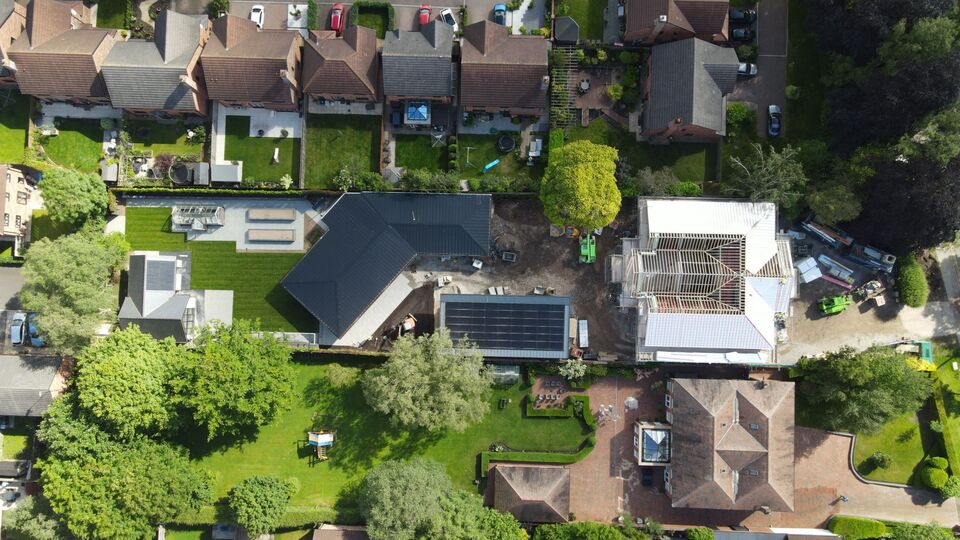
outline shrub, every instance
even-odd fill
[[[878,451],[871,454],[870,460],[873,464],[875,466],[879,468],[884,469],[888,468],[892,462],[892,458],[888,454]]]
[[[564,133],[562,129],[558,128],[550,129],[548,143],[548,150],[552,151],[559,148],[563,146],[564,142]]]
[[[460,9],[460,25],[464,28],[469,25],[469,15],[467,6],[463,5]]]
[[[925,486],[935,490],[940,490],[946,485],[948,478],[948,474],[943,469],[927,466],[921,470],[921,480]]]
[[[930,430],[936,433],[943,433],[944,429],[943,424],[938,420],[933,420],[929,422],[929,426]],[[912,357],[908,359],[908,365],[910,360],[914,360]],[[930,362],[922,362],[925,364],[930,365]],[[944,466],[939,468],[945,468]]]
[[[307,26],[309,30],[320,30],[318,12],[319,9],[316,0],[307,0],[308,9],[307,18]]]
[[[701,185],[695,182],[687,181],[683,181],[667,187],[666,190],[667,194],[678,197],[698,197],[702,195],[703,191]]]
[[[926,461],[926,465],[933,468],[938,469],[945,470],[948,468],[949,464],[947,459],[943,457],[937,456],[931,456]]]
[[[743,62],[755,62],[757,58],[758,52],[758,48],[754,45],[741,45],[737,46],[735,50],[739,60]]]
[[[755,117],[755,112],[743,102],[733,102],[728,103],[726,112],[728,125],[736,127],[746,123]]]
[[[617,101],[621,100],[623,96],[624,90],[623,86],[619,84],[612,84],[607,87],[607,94],[609,98],[613,101]]]
[[[712,530],[708,528],[704,527],[698,527],[686,529],[685,534],[688,540],[714,540],[714,535]]]
[[[230,8],[230,4],[229,0],[212,0],[208,7],[211,17],[216,17],[220,11],[229,13]]]
[[[886,533],[886,526],[882,522],[871,519],[848,516],[834,516],[829,523],[828,528],[833,533],[843,536],[845,540],[859,540],[883,537]]]
[[[785,88],[785,95],[787,99],[792,100],[798,100],[801,96],[801,91],[800,87],[793,85],[787,85]]]
[[[913,307],[921,307],[925,305],[929,295],[929,288],[924,271],[914,255],[910,254],[900,258],[899,265],[900,266],[897,278],[897,284],[899,291],[901,300],[907,305]]]
[[[640,62],[641,57],[639,53],[624,51],[619,53],[618,57],[620,62],[627,65],[636,64]]]
[[[944,486],[940,490],[941,495],[945,498],[948,498],[960,496],[960,477],[956,476],[950,476]]]

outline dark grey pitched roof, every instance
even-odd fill
[[[390,96],[438,97],[453,95],[453,65],[452,61],[453,35],[452,27],[439,21],[434,21],[417,31],[393,31],[386,35],[381,54],[384,94]]]
[[[19,356],[1,355],[0,360],[0,416],[26,416],[37,417],[42,416],[51,403],[53,396],[50,389],[61,366],[61,358],[53,356]]]
[[[720,135],[725,135],[725,95],[733,91],[737,76],[738,60],[734,49],[717,46],[694,38],[653,46],[651,57],[651,86],[649,100],[644,111],[644,129],[666,128],[674,119],[681,118],[684,124],[691,124],[714,130]]]
[[[146,268],[146,255],[130,255],[129,261],[127,296],[132,302],[132,307],[138,315],[142,314],[144,297]],[[123,314],[123,306],[121,309],[121,317]],[[128,303],[124,301],[124,307]]]
[[[419,254],[444,255],[486,255],[489,249],[490,196],[399,193],[348,193],[341,196],[322,219],[328,230],[324,235],[282,280],[283,287],[335,335],[342,336],[400,272]]]
[[[572,17],[566,16],[560,16],[555,18],[555,38],[558,42],[575,43],[579,41],[579,25]]]
[[[145,297],[153,291],[174,291],[176,268],[174,261],[162,260],[148,260],[147,255],[135,254],[130,256],[128,275],[128,293],[122,304],[118,314],[120,327],[125,328],[132,324],[139,326],[142,331],[158,339],[173,337],[177,342],[187,341],[186,333],[182,320],[190,298],[188,294],[174,294],[161,304],[151,308],[145,306]],[[145,308],[150,311],[144,314]]]

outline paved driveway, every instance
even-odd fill
[[[786,72],[788,41],[788,0],[765,0],[758,5],[757,37],[758,53],[757,65],[758,75],[749,79],[741,79],[730,99],[755,103],[758,111],[758,135],[766,136],[766,108],[773,103],[784,107],[785,101]],[[789,118],[784,118],[784,132],[789,128]]]
[[[19,297],[20,291],[23,285],[23,278],[21,268],[15,267],[0,266],[0,310],[14,310],[20,308]]]

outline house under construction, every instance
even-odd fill
[[[621,284],[620,307],[638,310],[636,361],[699,362],[747,364],[776,364],[776,344],[786,338],[784,326],[790,307],[790,301],[796,294],[789,239],[776,233],[776,208],[774,204],[731,200],[640,198],[639,203],[638,236],[623,240],[622,253],[613,255],[608,266],[611,281]]]

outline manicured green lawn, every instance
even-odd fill
[[[826,91],[822,83],[822,70],[824,63],[816,34],[805,32],[804,26],[807,10],[806,4],[800,0],[789,0],[788,45],[787,84],[800,87],[800,99],[787,100],[784,121],[784,131],[787,138],[796,141],[807,139],[829,139],[829,126],[824,122],[827,109]]]
[[[424,169],[434,171],[447,171],[447,156],[446,145],[432,146],[434,138],[428,135],[396,135],[396,166],[408,169]]]
[[[289,408],[268,425],[262,426],[255,442],[233,447],[202,457],[198,464],[215,474],[215,496],[220,497],[241,480],[255,474],[278,474],[297,477],[302,487],[291,501],[291,506],[329,508],[374,465],[385,459],[407,459],[418,456],[432,458],[444,464],[457,488],[476,491],[473,481],[477,476],[479,452],[488,450],[491,443],[501,442],[514,449],[575,451],[587,435],[579,419],[523,418],[522,399],[527,392],[518,386],[496,390],[490,398],[490,411],[484,420],[460,433],[429,434],[408,432],[391,427],[388,419],[368,408],[358,380],[345,388],[335,388],[326,380],[326,365],[296,363],[297,397]],[[306,434],[312,427],[336,431],[337,441],[329,453],[330,460],[309,466],[312,449],[303,445]],[[499,398],[513,400],[503,409],[498,409]]]
[[[62,166],[86,172],[97,172],[99,161],[103,155],[103,130],[98,119],[84,119],[60,118],[58,128],[59,134],[48,138],[44,146],[47,156],[54,162]]]
[[[665,167],[671,168],[676,176],[682,181],[704,182],[714,180],[716,176],[715,166],[716,162],[716,145],[689,143],[678,143],[666,145],[653,145],[637,142],[632,134],[610,124],[602,119],[591,120],[588,128],[576,126],[569,129],[566,139],[569,142],[580,140],[589,140],[595,143],[609,145],[618,149],[621,156],[635,169],[649,167],[655,170]]]
[[[331,181],[344,165],[351,165],[366,171],[380,171],[380,141],[382,120],[381,116],[353,115],[307,115],[306,126],[305,187],[309,189],[324,189],[333,187]]]
[[[533,167],[528,167],[525,161],[517,161],[512,153],[504,155],[497,150],[496,143],[499,135],[459,135],[458,140],[458,159],[460,166],[460,177],[466,179],[478,177],[484,166],[498,158],[501,162],[486,174],[491,175],[512,177],[522,180],[518,187],[525,187],[529,189],[535,189],[535,182],[539,182],[543,175],[545,164],[545,159],[538,160]],[[469,155],[471,166],[467,166],[467,147],[470,147]],[[547,138],[545,134],[542,138],[546,147]],[[519,144],[519,135],[516,135],[517,144]],[[522,185],[529,182],[527,186]]]
[[[599,40],[603,38],[603,16],[604,10],[607,4],[604,0],[559,0],[557,3],[557,15],[567,15],[574,19],[579,25],[580,29],[580,39],[594,39]],[[563,6],[567,6],[565,13]]]
[[[22,419],[18,419],[14,428],[6,429],[1,432],[3,435],[3,446],[1,455],[2,459],[28,459],[30,456],[30,447],[32,438],[37,426],[36,422]]]
[[[56,239],[60,236],[74,232],[72,228],[69,224],[58,223],[53,221],[46,210],[34,210],[31,217],[31,241],[35,241],[44,238]]]
[[[97,26],[103,28],[112,28],[123,29],[127,28],[127,10],[129,6],[129,0],[100,0],[98,3],[97,20]]]
[[[249,136],[250,124],[250,116],[227,116],[226,121],[224,143],[224,158],[229,161],[239,160],[243,162],[242,169],[243,178],[255,181],[277,181],[285,175],[289,175],[296,181],[299,176],[299,164],[300,140],[295,138],[272,138]],[[279,163],[273,163],[274,148],[279,148]]]
[[[886,423],[878,433],[870,435],[858,435],[854,452],[854,463],[860,473],[871,480],[920,485],[919,480],[914,481],[914,473],[919,470],[925,458],[934,455],[944,455],[938,436],[929,430],[927,422],[919,423],[917,412],[909,412]],[[877,450],[889,455],[893,459],[891,464],[887,469],[875,468],[866,461]],[[929,420],[925,414],[924,419]]]
[[[30,109],[30,101],[28,96],[21,95],[17,90],[3,90],[0,94],[0,104],[7,103],[0,108],[0,162],[9,163],[17,163],[22,161],[26,144],[26,134]]]
[[[940,385],[940,392],[943,398],[943,404],[946,415],[946,422],[942,417],[940,422],[944,423],[945,430],[943,434],[944,444],[951,450],[955,461],[960,455],[960,373],[953,370],[952,365],[954,361],[960,362],[960,356],[954,344],[943,346],[935,343],[935,362],[938,367],[936,374]],[[935,393],[938,387],[935,383]]]
[[[169,233],[170,208],[128,207],[126,211],[126,237],[134,250],[188,251],[192,252],[191,269],[191,286],[197,289],[234,290],[234,317],[253,320],[260,319],[263,330],[315,332],[317,322],[281,286],[279,282],[301,257],[301,253],[237,253],[234,242],[199,241],[186,243],[183,233]]]
[[[384,39],[387,28],[387,15],[384,9],[380,8],[373,8],[367,7],[365,8],[355,8],[360,10],[357,22],[358,26],[374,29],[379,39]]]
[[[201,154],[203,150],[202,145],[187,143],[187,132],[188,128],[181,123],[160,123],[152,120],[136,119],[131,119],[126,122],[127,131],[131,136],[135,149],[145,151],[152,151],[155,156],[161,153],[169,153],[175,155]]]

